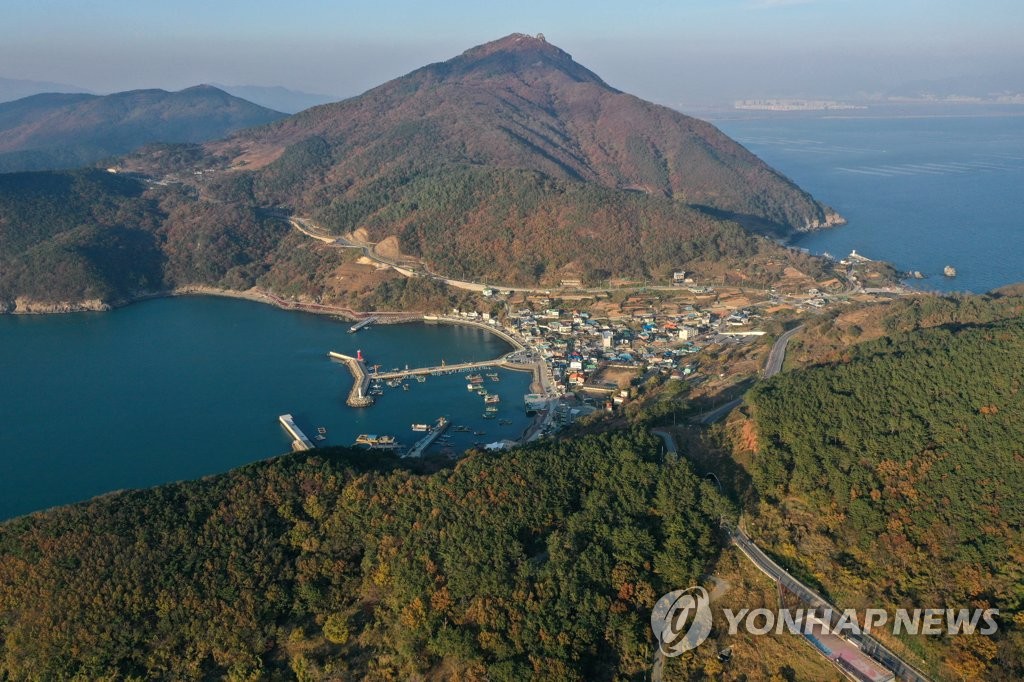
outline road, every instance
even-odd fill
[[[834,614],[841,614],[842,610],[836,607],[794,577],[776,563],[754,544],[752,540],[739,529],[727,528],[732,541],[750,561],[768,576],[795,594],[811,608],[831,609]],[[893,672],[902,680],[909,682],[929,682],[929,679],[876,640],[868,635],[862,635],[856,639],[861,650]]]
[[[773,345],[768,357],[763,374],[764,378],[770,378],[781,371],[785,358],[787,347],[791,337],[804,328],[803,323],[783,333],[776,341]]]
[[[677,454],[677,447],[674,439],[671,433],[662,429],[652,429],[651,432],[662,440],[665,444],[666,454]]]
[[[788,344],[791,338],[805,326],[802,324],[783,333],[776,341],[771,348],[763,373],[763,378],[770,378],[781,371],[784,361]],[[738,398],[728,402],[701,416],[696,420],[698,424],[708,425],[716,422],[723,418],[743,402],[743,398]]]

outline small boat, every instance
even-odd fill
[[[405,383],[406,384],[402,384],[402,389],[408,391],[409,389],[409,384]]]
[[[322,441],[326,440],[326,436],[322,434],[318,434],[314,436],[314,440],[318,441]]]
[[[399,386],[400,382],[399,380],[395,379],[391,379],[386,382],[386,385],[393,388]]]
[[[945,277],[953,278],[957,276],[957,271],[954,266],[948,265],[944,267],[943,273]]]
[[[472,433],[476,436],[482,436],[486,435],[486,432],[484,431],[475,431]]]
[[[498,408],[494,406],[489,406],[485,407],[485,413],[490,414],[492,414],[498,412]]]
[[[495,419],[496,415],[492,413],[484,413],[482,416],[483,419]]]
[[[485,375],[493,381],[499,381],[500,379],[499,375],[495,372],[493,372]]]
[[[317,428],[317,432],[322,435],[326,434],[327,432],[326,428],[322,426],[318,427]]]
[[[510,425],[512,424],[512,420],[508,419],[500,419],[498,424],[505,425]]]
[[[415,380],[419,383],[425,383],[427,379],[425,375],[415,375]]]
[[[458,432],[470,432],[471,430],[468,426],[460,425],[458,426],[453,427],[453,431]]]
[[[426,432],[430,427],[426,424],[417,424],[415,423],[411,425],[412,431],[421,432]]]

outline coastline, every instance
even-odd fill
[[[22,298],[16,298],[14,308],[0,308],[0,314],[13,315],[31,315],[66,314],[88,312],[105,312],[149,300],[185,296],[213,296],[246,300],[271,305],[280,309],[341,317],[347,321],[358,321],[370,316],[380,316],[378,324],[388,324],[413,320],[421,320],[423,313],[414,311],[358,311],[342,306],[334,306],[283,299],[268,292],[255,288],[243,291],[202,285],[189,285],[162,291],[142,293],[107,303],[97,298],[76,302],[33,301]]]

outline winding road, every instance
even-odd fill
[[[784,361],[788,344],[791,338],[804,327],[803,323],[785,332],[776,340],[771,349],[763,373],[763,378],[770,378],[781,371]],[[743,398],[741,397],[730,401],[699,417],[697,423],[705,425],[715,423],[724,417],[743,402]]]

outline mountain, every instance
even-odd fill
[[[126,153],[146,144],[157,142],[199,142],[220,137],[245,127],[260,125],[280,118],[284,115],[256,105],[209,86],[197,86],[177,92],[158,90],[141,90],[105,95],[47,93],[35,95],[0,105],[0,172],[65,168],[90,164],[105,158]]]
[[[409,279],[401,294],[371,265],[359,266],[352,250],[333,249],[290,231],[281,217],[290,213],[311,220],[330,233],[347,234],[390,258],[402,258],[416,271],[500,285],[557,286],[563,278],[598,284],[615,277],[664,279],[682,267],[706,281],[776,282],[790,266],[819,279],[825,265],[757,233],[782,236],[835,223],[838,216],[709,124],[617,91],[546,40],[516,34],[472,49],[448,61],[427,66],[346,101],[320,106],[204,144],[151,145],[116,162],[121,184],[91,175],[28,175],[0,183],[0,234],[34,235],[19,251],[3,254],[6,272],[0,272],[0,307],[19,310],[18,298],[34,306],[71,305],[87,290],[103,292],[100,302],[126,301],[148,291],[187,286],[261,287],[273,293],[320,303],[372,304],[443,299],[434,278]],[[110,254],[97,233],[80,230],[74,215],[98,216],[95,226],[138,228],[149,233],[160,269],[132,288],[111,268],[126,252]],[[53,267],[62,256],[88,257],[91,267]],[[37,199],[18,188],[39,184]],[[62,297],[47,299],[46,280]],[[132,183],[132,202],[120,195]],[[340,277],[331,268],[350,268]]]
[[[42,93],[80,93],[87,92],[86,88],[81,88],[77,86],[51,82],[4,78],[0,77],[0,103],[11,101]]]
[[[317,139],[325,141],[321,172],[290,185],[285,194],[303,207],[316,206],[323,192],[341,188],[348,197],[374,182],[389,181],[442,164],[533,171],[559,181],[584,182],[610,189],[638,191],[746,219],[751,223],[784,231],[823,226],[829,211],[711,125],[617,91],[558,48],[541,39],[517,34],[472,49],[449,61],[429,65],[347,101],[315,108],[259,130],[239,134],[211,148],[228,152],[250,168],[268,165],[296,145]]]
[[[292,114],[315,106],[332,102],[342,99],[336,96],[298,91],[289,89],[279,86],[265,86],[243,85],[233,86],[217,85],[215,86],[233,95],[273,110]]]
[[[262,205],[289,207],[339,234],[356,231],[375,243],[393,237],[403,253],[425,260],[435,270],[460,277],[497,279],[514,283],[553,281],[568,273],[596,282],[612,273],[661,273],[684,262],[703,263],[717,260],[731,249],[712,246],[717,241],[742,242],[743,231],[730,233],[725,220],[777,236],[830,225],[842,219],[709,124],[618,91],[544,39],[515,34],[472,49],[448,61],[427,66],[343,102],[316,107],[286,119],[204,146],[208,156],[226,160],[222,168],[246,171],[252,200]],[[756,249],[748,242],[740,255],[750,257]]]

